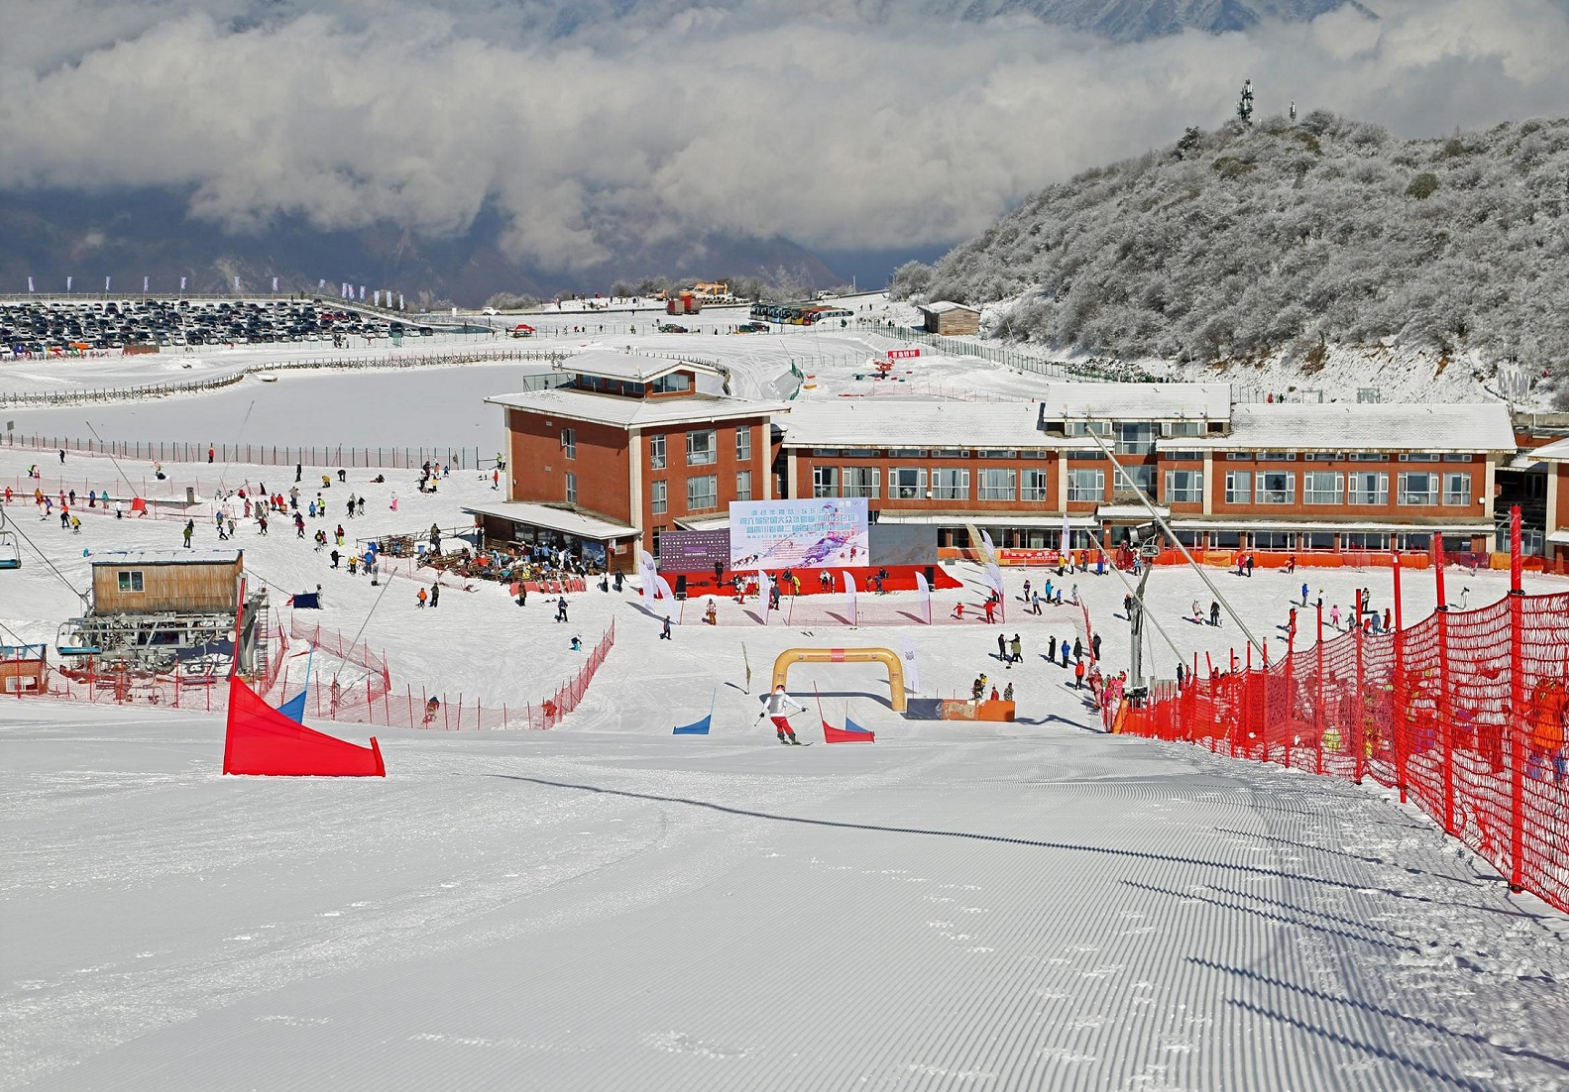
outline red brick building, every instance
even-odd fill
[[[722,368],[597,350],[558,366],[560,387],[489,399],[506,410],[510,477],[506,502],[474,509],[490,538],[605,551],[613,569],[633,568],[638,548],[655,552],[662,531],[727,526],[730,501],[813,497],[864,498],[878,523],[930,526],[937,545],[968,545],[970,527],[984,529],[1002,547],[1056,548],[1066,523],[1078,549],[1099,540],[1118,544],[1151,519],[1141,492],[1187,546],[1212,549],[1339,550],[1428,549],[1436,533],[1450,550],[1489,550],[1494,529],[1495,470],[1517,451],[1509,414],[1504,405],[1231,404],[1226,384],[1048,383],[1040,401],[980,402],[903,399],[814,399],[775,404],[731,397]]]
[[[482,522],[488,540],[548,545],[604,557],[611,571],[634,570],[638,548],[656,550],[658,534],[674,527],[724,526],[730,501],[767,499],[771,496],[772,416],[788,409],[785,404],[736,399],[726,394],[724,373],[705,364],[598,350],[571,357],[557,368],[560,386],[486,399],[505,410],[508,462],[506,501],[468,509]]]

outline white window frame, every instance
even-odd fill
[[[145,593],[145,587],[144,572],[136,570],[120,571],[117,575],[118,591],[125,593]]]
[[[888,498],[892,500],[924,500],[928,489],[928,473],[925,467],[891,467],[888,476]],[[915,485],[904,485],[905,475],[914,475]]]
[[[752,470],[744,470],[736,472],[736,501],[749,501],[753,499],[752,490]]]
[[[717,461],[717,441],[716,430],[708,429],[686,432],[686,463],[687,467],[714,465]]]
[[[1444,472],[1443,476],[1442,503],[1446,506],[1469,506],[1472,502],[1472,474],[1468,472]]]
[[[737,427],[736,432],[736,458],[738,462],[750,462],[752,458],[752,439],[750,427]]]
[[[812,486],[813,490],[812,495],[815,498],[839,497],[839,472],[838,467],[829,465],[817,465],[812,468],[813,482]]]
[[[930,475],[931,491],[935,500],[957,500],[968,501],[970,496],[970,472],[967,468],[933,467]]]
[[[1105,471],[1101,468],[1070,467],[1068,471],[1068,501],[1080,502],[1087,501],[1102,502],[1105,497]],[[1094,482],[1088,487],[1085,482]]]
[[[1045,502],[1048,498],[1048,489],[1049,483],[1046,469],[1024,469],[1021,475],[1019,500],[1029,502]]]
[[[666,441],[666,434],[651,434],[649,438],[649,448],[650,468],[656,470],[666,469],[667,464]]]
[[[1397,484],[1397,503],[1402,506],[1434,506],[1440,503],[1441,495],[1441,474],[1436,471],[1408,471],[1399,473]],[[1412,489],[1412,478],[1426,479],[1427,487],[1418,493]]]
[[[564,458],[570,460],[576,460],[576,442],[575,429],[569,427],[561,429],[561,444]]]
[[[1201,503],[1203,498],[1203,471],[1195,469],[1165,471],[1164,488],[1162,502],[1166,504],[1183,503]],[[1177,483],[1179,475],[1185,476],[1189,483],[1179,488]]]
[[[1349,474],[1347,500],[1350,506],[1387,506],[1389,499],[1389,476],[1387,471],[1359,471]],[[1374,488],[1370,493],[1366,487],[1371,482]]]
[[[1345,492],[1345,476],[1343,472],[1327,471],[1303,471],[1303,503],[1310,505],[1327,505],[1340,506],[1344,504]],[[1325,490],[1321,485],[1327,479],[1332,488]]]
[[[1253,472],[1249,470],[1227,470],[1225,482],[1225,503],[1229,505],[1253,505]]]
[[[1296,471],[1267,470],[1258,472],[1255,484],[1255,502],[1260,505],[1287,506],[1296,504]],[[1271,488],[1268,483],[1271,478],[1280,480],[1285,488]]]
[[[848,465],[840,468],[840,496],[848,498],[880,499],[881,472],[879,467],[872,467]]]
[[[1018,476],[1015,468],[981,468],[978,473],[978,501],[1015,501],[1018,495]],[[996,484],[999,478],[1003,484]]]
[[[564,476],[565,478],[565,488],[566,502],[570,504],[578,504],[578,488],[577,475],[572,472],[566,472]]]
[[[715,509],[719,507],[718,494],[718,474],[692,476],[687,479],[687,512],[692,513]],[[698,487],[705,484],[708,488],[709,496],[705,498],[699,495]],[[709,503],[702,503],[705,499]]]

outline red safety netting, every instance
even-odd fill
[[[224,774],[274,776],[385,776],[385,768],[375,737],[366,748],[302,726],[274,709],[236,677],[230,684],[223,770]]]
[[[314,719],[393,727],[450,730],[499,729],[551,729],[582,702],[592,679],[615,642],[615,627],[613,621],[575,674],[544,699],[536,702],[483,704],[460,693],[436,692],[422,687],[418,695],[407,682],[400,696],[388,675],[373,673],[349,686],[324,675],[312,676],[305,714]],[[359,664],[386,663],[367,651],[345,644],[332,645],[333,632],[319,631],[324,639],[317,647]]]
[[[1262,668],[1198,677],[1183,687],[1157,683],[1143,708],[1122,707],[1118,731],[1204,745],[1218,753],[1359,781],[1366,776],[1397,789],[1511,880],[1562,910],[1569,910],[1569,779],[1564,748],[1564,717],[1569,705],[1569,595],[1511,596],[1473,611],[1440,611],[1401,632],[1372,634],[1360,627]]]

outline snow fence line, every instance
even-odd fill
[[[1367,777],[1400,793],[1508,878],[1513,889],[1529,891],[1560,910],[1569,911],[1569,771],[1565,748],[1565,717],[1569,704],[1569,593],[1527,597],[1519,593],[1471,611],[1440,610],[1410,627],[1390,633],[1364,633],[1361,627],[1325,642],[1320,617],[1317,644],[1268,665],[1237,670],[1195,663],[1185,686],[1157,681],[1142,709],[1123,703],[1113,731],[1206,746],[1215,753],[1361,782]]]
[[[183,381],[112,388],[85,388],[61,391],[0,393],[0,408],[14,408],[133,401],[220,389],[239,383],[249,374],[306,369],[330,369],[411,368],[511,360],[539,360],[555,363],[571,354],[567,350],[497,349],[449,353],[430,353],[384,357],[321,357],[301,360],[253,363],[215,376]]]

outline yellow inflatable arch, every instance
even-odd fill
[[[788,688],[787,679],[790,666],[803,663],[882,663],[888,671],[891,707],[896,711],[903,712],[907,709],[902,661],[896,653],[886,648],[794,648],[785,650],[775,660],[771,690],[783,684]]]

